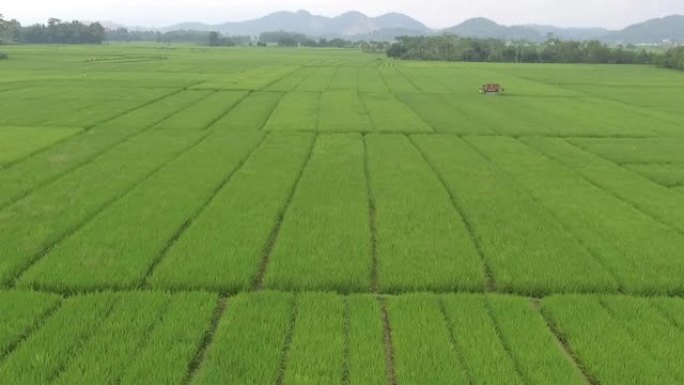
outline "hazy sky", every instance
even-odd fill
[[[601,26],[611,28],[619,28],[651,18],[674,14],[684,14],[684,0],[432,0],[200,0],[3,0],[0,11],[7,18],[15,18],[24,23],[44,22],[48,17],[85,20],[109,20],[130,25],[153,26],[164,26],[183,21],[196,21],[208,23],[217,23],[255,18],[274,11],[305,9],[315,14],[334,16],[347,10],[357,10],[373,16],[392,11],[403,12],[434,28],[452,26],[470,17],[485,16],[503,24],[541,23],[562,26]]]

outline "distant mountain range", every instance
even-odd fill
[[[398,13],[390,13],[376,17],[370,17],[360,12],[350,11],[335,17],[328,17],[312,14],[304,10],[295,12],[278,12],[256,19],[239,22],[230,22],[213,25],[198,23],[183,23],[157,29],[162,32],[179,30],[217,31],[227,35],[258,35],[263,32],[276,31],[294,32],[317,38],[328,38],[341,37],[347,39],[359,40],[363,39],[390,40],[402,35],[433,35],[443,33],[450,33],[465,37],[492,38],[511,40],[545,41],[551,35],[558,38],[568,40],[586,40],[595,39],[612,43],[657,44],[665,41],[684,42],[684,16],[676,15],[650,20],[616,31],[600,28],[564,28],[542,25],[525,25],[505,26],[485,18],[474,18],[449,28],[438,30],[429,28],[424,24],[406,15]],[[105,26],[111,28],[120,26],[109,22],[104,22]]]
[[[263,32],[276,31],[283,31],[300,33],[313,37],[321,37],[330,38],[339,37],[359,39],[369,38],[384,39],[391,39],[397,36],[433,33],[431,29],[420,22],[405,15],[397,13],[390,13],[376,17],[369,17],[359,12],[351,11],[332,18],[312,14],[306,11],[288,12],[283,11],[270,14],[261,18],[239,22],[231,22],[215,25],[210,25],[199,23],[182,23],[159,29],[163,32],[182,29],[204,31],[216,31],[229,35],[258,35]]]
[[[599,40],[612,43],[657,44],[665,41],[684,42],[684,15],[673,15],[666,17],[649,20],[645,22],[633,25],[621,30],[613,31],[602,28],[561,28],[552,26],[536,25],[504,26],[485,18],[477,18],[468,20],[456,26],[442,30],[446,32],[462,36],[484,38],[495,38],[507,40],[516,40],[543,41],[552,36],[566,40]]]

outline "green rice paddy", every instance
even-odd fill
[[[11,59],[0,62],[0,383],[15,385],[56,384],[223,385],[423,385],[459,384],[580,385],[682,384],[684,373],[684,73],[643,66],[469,64],[395,61],[350,50],[111,45],[93,47],[7,46]],[[479,86],[489,82],[504,83],[506,94],[496,97],[478,95]]]

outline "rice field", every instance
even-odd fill
[[[0,65],[0,382],[14,385],[57,384],[242,385],[414,385],[430,384],[597,385],[680,384],[684,382],[684,169],[684,73],[638,66],[470,64],[396,61],[351,50],[112,45],[95,47],[7,46],[11,58]],[[507,93],[496,98],[477,94],[480,84],[502,82]]]

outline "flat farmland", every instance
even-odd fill
[[[0,61],[0,380],[13,385],[53,384],[278,385],[566,384],[571,385],[680,384],[684,382],[684,166],[684,73],[644,66],[528,64],[475,64],[397,61],[345,49],[211,48],[130,44],[92,47],[8,46],[9,60]],[[480,96],[478,88],[489,81],[502,83],[507,91],[501,96]]]

